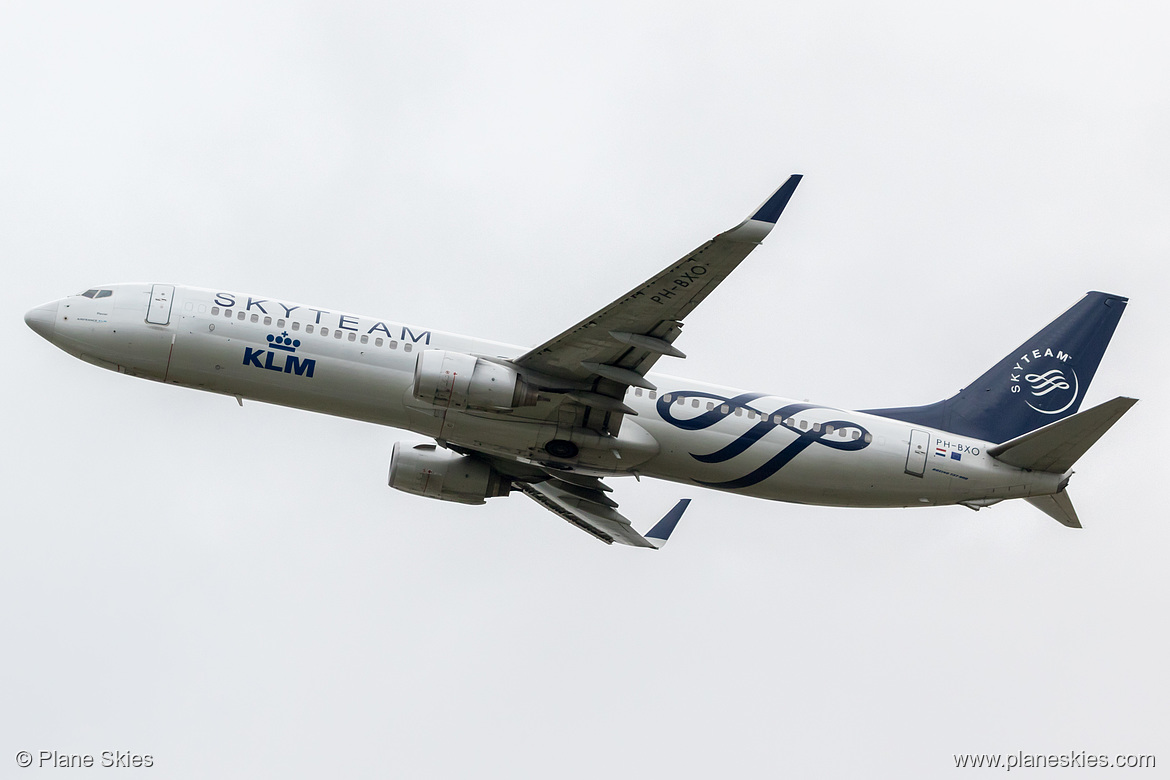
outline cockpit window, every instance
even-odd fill
[[[90,298],[94,298],[99,291],[95,289],[90,289],[80,294],[80,296]]]
[[[98,299],[111,297],[114,291],[107,289],[90,289],[78,294],[82,297],[85,297],[93,299]]]

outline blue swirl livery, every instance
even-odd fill
[[[745,393],[729,398],[701,391],[682,390],[670,393],[658,400],[655,411],[668,423],[683,430],[696,431],[709,428],[734,415],[736,409],[750,410],[762,418],[751,429],[717,451],[702,454],[689,453],[697,462],[709,464],[727,462],[744,453],[777,428],[796,434],[796,438],[763,464],[737,479],[722,481],[714,481],[692,478],[695,483],[709,487],[730,490],[757,485],[778,472],[804,451],[814,444],[841,451],[859,451],[866,448],[872,439],[869,431],[859,424],[848,420],[829,420],[801,429],[791,417],[808,409],[830,408],[808,403],[788,404],[769,413],[752,406],[752,402],[765,396],[760,393]],[[699,398],[716,402],[716,407],[690,419],[675,418],[671,411],[678,399]],[[840,440],[828,438],[835,431],[857,429],[859,437]]]

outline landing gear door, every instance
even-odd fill
[[[146,318],[146,322],[159,325],[168,325],[170,317],[174,290],[174,285],[155,284],[152,288],[150,301]]]
[[[908,453],[905,468],[905,473],[920,477],[924,475],[931,433],[919,430],[912,430],[910,438]]]

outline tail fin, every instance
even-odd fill
[[[949,399],[926,406],[865,410],[869,413],[996,443],[1001,443],[1075,414],[1079,407],[1129,299],[1100,292],[1089,292],[1075,305],[1003,359],[974,382]]]

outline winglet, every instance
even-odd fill
[[[683,513],[690,503],[690,499],[680,499],[678,503],[649,531],[645,535],[646,540],[655,548],[660,549],[665,545],[678,523]]]
[[[749,219],[775,224],[778,220],[802,178],[802,174],[793,174],[789,178]]]
[[[794,174],[744,221],[739,225],[723,234],[718,238],[742,242],[760,243],[772,229],[790,200],[802,178],[802,174]]]

